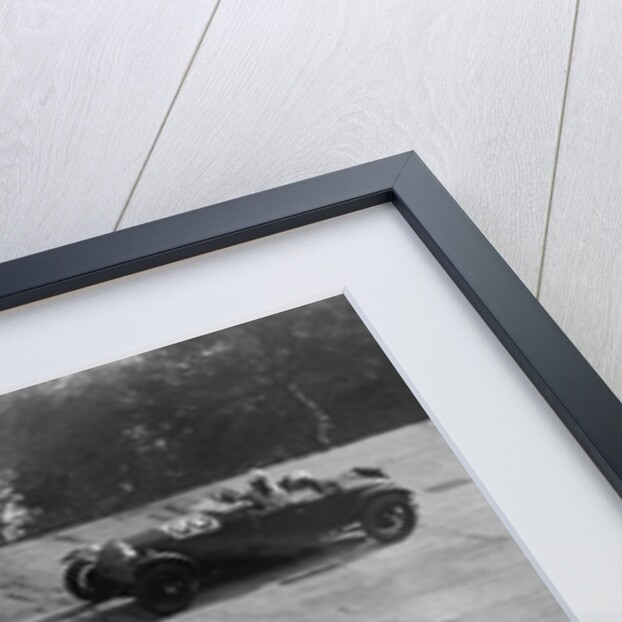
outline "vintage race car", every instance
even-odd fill
[[[261,503],[233,490],[224,490],[211,496],[195,511],[162,525],[120,540],[113,539],[105,543],[75,550],[62,559],[65,564],[64,583],[67,590],[79,599],[96,603],[119,597],[132,597],[145,609],[158,615],[173,614],[188,607],[201,587],[215,573],[236,565],[256,560],[289,557],[308,548],[324,538],[345,529],[361,528],[368,536],[382,543],[396,542],[408,536],[417,525],[417,504],[413,492],[397,485],[383,471],[373,468],[354,468],[334,478],[293,482],[286,477],[279,482],[286,495],[274,503]]]

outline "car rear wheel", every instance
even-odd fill
[[[393,494],[382,496],[371,501],[365,508],[361,522],[364,530],[371,537],[382,543],[396,542],[405,538],[414,530],[417,522],[417,515],[415,507],[402,495]]]
[[[140,571],[135,591],[136,600],[141,607],[148,611],[157,615],[169,615],[183,610],[190,606],[199,589],[199,582],[197,573],[191,561],[181,556],[175,556],[171,555],[153,559]]]
[[[85,560],[78,559],[70,563],[65,572],[64,577],[64,585],[68,592],[80,600],[91,602],[101,602],[111,598],[117,593],[117,585],[101,576],[97,571],[94,562]]]

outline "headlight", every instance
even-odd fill
[[[132,546],[127,543],[123,541],[118,541],[117,544],[118,549],[121,553],[124,558],[128,559],[132,559],[138,556],[137,552]]]
[[[121,540],[111,540],[104,546],[99,555],[97,563],[103,567],[111,566],[115,566],[119,564],[124,564],[133,561],[138,555],[137,551],[129,544]]]

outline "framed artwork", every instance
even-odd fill
[[[0,545],[2,610],[14,621],[39,615],[81,619],[125,620],[150,614],[265,619],[307,620],[313,611],[331,619],[411,619],[416,610],[423,620],[573,619],[601,621],[619,619],[622,609],[613,569],[622,551],[619,496],[622,491],[622,405],[419,158],[410,152],[0,264],[0,372]]]

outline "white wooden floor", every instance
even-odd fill
[[[183,0],[129,0],[125,2],[5,0],[0,6],[0,260],[5,260],[247,193],[411,149],[416,150],[621,398],[622,390],[622,130],[619,112],[622,106],[622,3],[612,0],[313,0]]]

